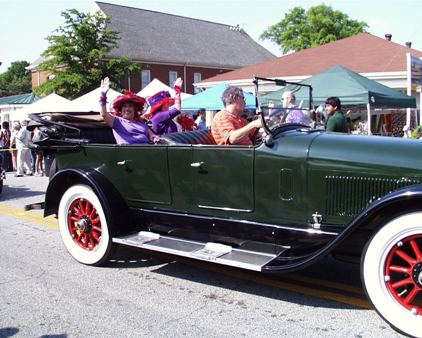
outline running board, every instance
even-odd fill
[[[165,236],[155,233],[144,231],[138,232],[140,233],[119,237],[114,237],[113,242],[117,243],[146,249],[200,260],[213,262],[224,265],[242,268],[257,271],[261,271],[262,267],[267,264],[288,248],[288,247],[281,248],[279,254],[271,254],[234,248],[228,245],[210,242],[206,243]]]

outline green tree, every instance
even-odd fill
[[[108,76],[118,90],[118,85],[123,76],[140,70],[140,66],[132,62],[126,57],[112,59],[106,56],[118,46],[119,32],[106,28],[111,19],[98,13],[93,15],[81,13],[73,8],[61,13],[65,20],[65,25],[58,28],[55,35],[48,36],[49,46],[43,54],[46,60],[39,65],[40,70],[50,72],[50,79],[34,90],[37,94],[46,95],[54,92],[67,98],[72,99],[88,92],[99,86],[102,77]]]
[[[16,61],[11,63],[11,65],[5,73],[0,74],[0,97],[5,96],[29,93],[32,91],[31,79],[31,75],[30,71],[25,68],[29,66],[29,64],[27,61]]]
[[[335,10],[330,6],[323,4],[322,5],[311,7],[306,11],[300,7],[295,7],[285,15],[283,20],[276,24],[271,26],[261,34],[260,39],[264,40],[267,39],[279,45],[284,54],[309,48],[324,44],[364,32],[368,26],[366,22],[362,22],[350,19],[347,15],[339,11]]]

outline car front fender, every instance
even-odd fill
[[[112,225],[113,234],[125,229],[128,225],[128,208],[126,203],[122,196],[108,179],[104,175],[92,168],[72,168],[59,171],[52,177],[47,188],[45,196],[44,217],[57,213],[61,198],[68,188],[77,184],[83,184],[90,187],[98,197],[104,208],[104,212]]]

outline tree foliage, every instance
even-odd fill
[[[340,11],[335,10],[330,6],[323,4],[317,6],[311,7],[306,11],[300,7],[295,7],[285,15],[283,20],[276,24],[271,26],[261,34],[260,39],[267,39],[279,45],[284,54],[309,48],[324,44],[364,32],[368,26],[366,22],[362,22],[350,19],[348,16]]]
[[[140,66],[133,63],[126,57],[115,59],[107,58],[108,54],[118,46],[119,32],[106,28],[111,19],[98,13],[93,15],[81,13],[74,8],[61,13],[65,20],[65,25],[58,28],[55,35],[48,36],[49,46],[43,54],[46,59],[39,67],[41,71],[46,71],[51,74],[50,79],[34,90],[37,94],[44,95],[54,92],[67,98],[72,99],[88,92],[98,87],[102,78],[108,76],[113,83],[117,85],[123,76],[140,70]]]
[[[5,96],[22,94],[26,93],[30,93],[32,90],[31,79],[31,75],[30,71],[25,68],[29,66],[29,64],[27,61],[16,61],[11,63],[11,65],[5,73],[0,74],[0,97]]]

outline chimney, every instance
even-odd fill
[[[412,44],[412,43],[413,42],[409,41],[405,43],[406,47],[411,48]]]
[[[385,38],[387,41],[391,41],[392,35],[393,34],[385,34]]]

